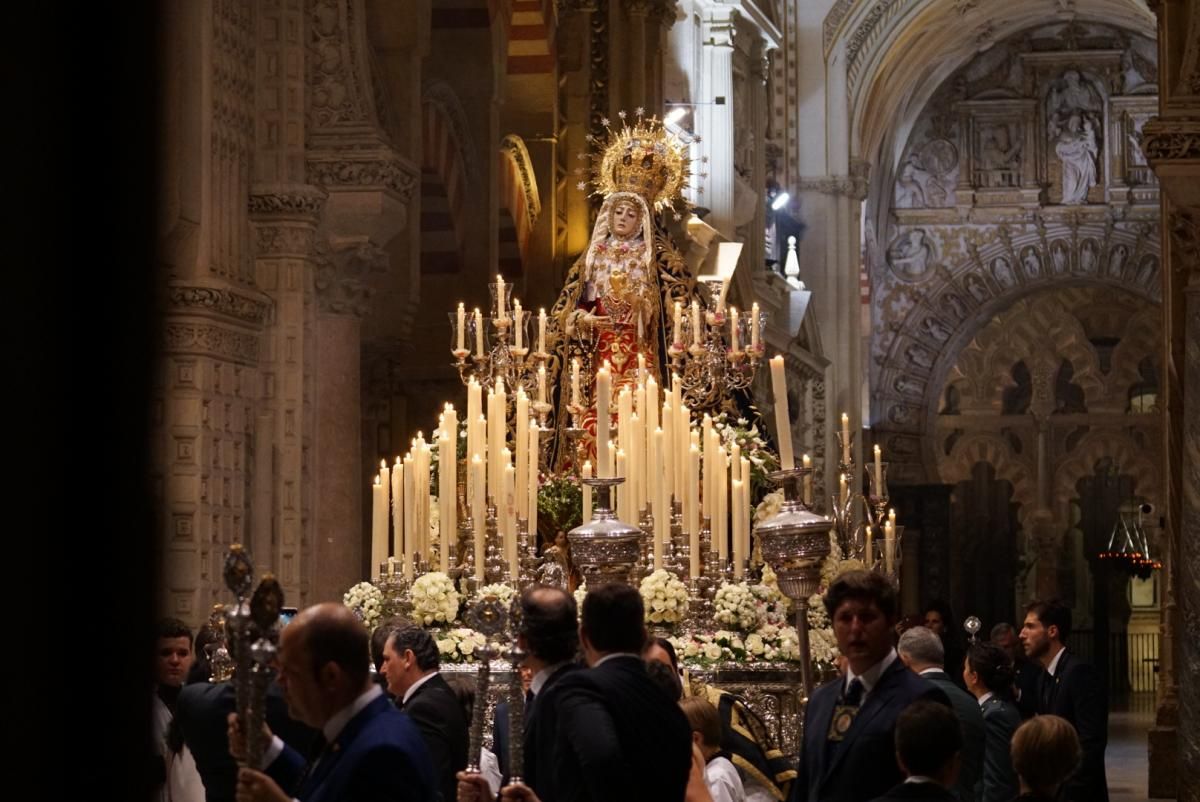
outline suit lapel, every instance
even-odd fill
[[[348,722],[332,743],[327,746],[316,765],[302,784],[298,798],[307,798],[329,775],[339,762],[347,747],[372,718],[385,710],[391,703],[382,695],[373,700]]]
[[[897,672],[908,670],[898,658],[883,673],[868,695],[848,732],[837,748],[833,757],[823,773],[823,778],[828,777],[851,748],[857,737],[866,730],[870,722],[886,705],[885,693]],[[828,721],[825,728],[821,733],[827,733]]]

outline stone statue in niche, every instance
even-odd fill
[[[935,317],[926,317],[922,323],[922,327],[926,333],[938,341],[943,342],[949,339],[952,333],[950,329],[941,321]]]
[[[1016,281],[1007,259],[1003,257],[996,257],[993,261],[991,267],[992,273],[995,279],[1000,286],[1005,289],[1010,289],[1015,285]]]
[[[980,303],[986,302],[990,294],[986,285],[980,277],[974,274],[968,274],[964,281],[967,291]]]
[[[932,248],[926,238],[925,229],[913,229],[899,237],[887,253],[888,262],[896,273],[904,279],[918,279],[924,276],[928,269],[933,256]]]
[[[1068,257],[1066,248],[1064,244],[1061,240],[1057,240],[1051,247],[1051,259],[1053,268],[1053,272],[1057,275],[1065,275],[1068,271]]]
[[[926,205],[931,208],[942,208],[955,203],[948,188],[953,188],[956,182],[955,170],[958,165],[958,156],[956,146],[945,138],[935,138],[921,147],[919,164],[929,174],[924,181],[924,194]]]
[[[894,208],[924,208],[926,205],[924,193],[921,182],[917,178],[918,169],[911,157],[901,167],[894,191]]]
[[[1136,282],[1144,285],[1148,283],[1157,269],[1157,260],[1155,256],[1148,254],[1142,258],[1137,275]]]
[[[1041,262],[1037,249],[1032,246],[1028,246],[1023,249],[1021,260],[1028,278],[1035,279],[1040,277],[1041,269]]]
[[[1078,70],[1067,70],[1051,89],[1048,95],[1046,106],[1047,132],[1062,165],[1062,204],[1067,205],[1086,204],[1088,190],[1096,184],[1099,144],[1097,139],[1103,107],[1101,98],[1092,86],[1082,81]]]
[[[1137,67],[1133,54],[1132,49],[1127,49],[1122,53],[1120,62],[1122,85],[1122,93],[1129,94],[1133,90],[1145,84],[1146,80]]]
[[[1121,278],[1124,264],[1128,256],[1128,248],[1122,244],[1118,244],[1112,250],[1110,255],[1109,274],[1113,277]]]
[[[948,292],[942,296],[941,303],[942,307],[950,312],[954,317],[960,321],[966,319],[967,315],[966,307],[962,299],[954,292]]]
[[[913,363],[929,370],[932,366],[932,354],[926,349],[921,346],[914,343],[909,345],[905,350],[906,357]]]
[[[1079,263],[1081,272],[1088,274],[1094,274],[1096,271],[1097,259],[1097,247],[1093,239],[1085,239],[1081,246],[1079,256]]]

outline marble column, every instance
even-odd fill
[[[735,197],[734,158],[735,130],[733,115],[733,55],[737,11],[726,7],[718,7],[708,11],[709,15],[704,21],[703,82],[699,101],[709,105],[700,106],[707,124],[702,129],[704,153],[708,156],[710,168],[699,203],[712,211],[707,221],[728,240],[735,240],[733,217]]]

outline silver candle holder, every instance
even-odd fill
[[[618,520],[611,507],[611,489],[624,482],[624,478],[589,478],[581,480],[594,490],[594,507],[592,520],[570,531],[567,535],[573,559],[583,575],[589,589],[613,582],[631,584],[631,573],[638,560],[642,533],[640,529]]]

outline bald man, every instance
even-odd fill
[[[244,767],[239,773],[237,796],[238,802],[286,802],[292,798],[306,802],[379,802],[383,800],[422,802],[436,797],[431,759],[416,725],[391,704],[369,675],[369,635],[355,614],[340,604],[327,603],[305,609],[282,631],[279,654],[279,681],[290,716],[322,732],[324,746],[310,763],[273,735],[260,771]],[[244,739],[238,729],[236,716],[230,715],[230,751],[236,758],[244,754]]]

